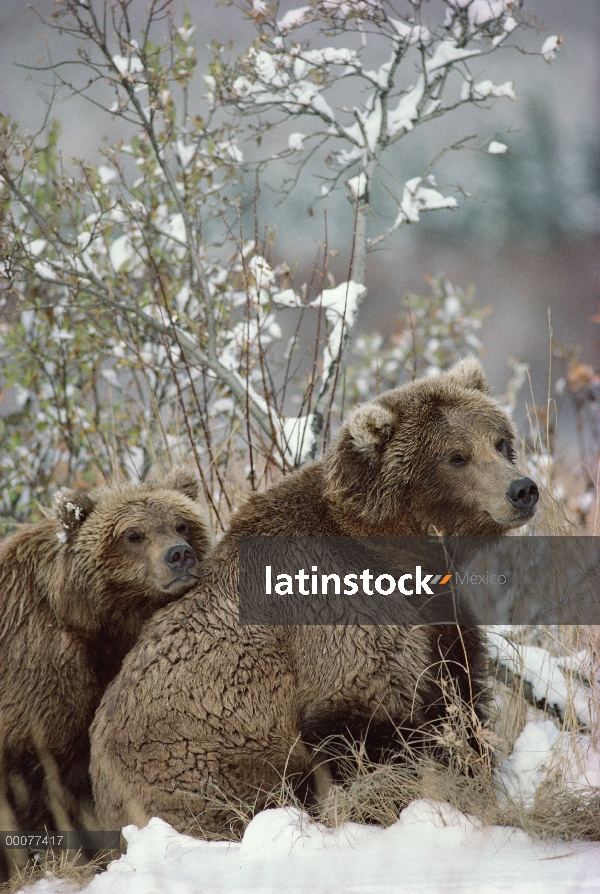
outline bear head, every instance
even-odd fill
[[[536,484],[515,469],[514,432],[510,421],[497,402],[489,396],[486,379],[479,360],[472,358],[460,361],[447,372],[436,377],[417,380],[357,407],[347,420],[325,460],[326,494],[338,513],[342,514],[356,533],[383,535],[424,535],[434,533],[445,535],[497,536],[522,525],[534,515],[539,495]]]
[[[207,515],[198,503],[199,483],[194,473],[184,468],[177,468],[161,481],[129,485],[107,486],[92,492],[63,488],[55,495],[52,514],[57,524],[57,537],[60,543],[52,597],[55,611],[62,623],[92,633],[112,622],[135,623],[150,616],[158,608],[182,596],[197,582],[201,563],[212,545],[211,529]]]

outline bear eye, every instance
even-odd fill
[[[449,463],[456,467],[460,467],[465,465],[468,463],[468,459],[463,455],[457,453],[450,457]]]
[[[136,543],[140,542],[144,540],[144,535],[141,531],[131,530],[125,534],[127,540],[132,543]]]
[[[512,441],[506,438],[501,438],[496,444],[496,450],[508,459],[512,463],[514,463],[516,457],[512,442]]]
[[[176,525],[176,532],[182,534],[186,534],[188,530],[188,526],[186,522],[181,522]]]

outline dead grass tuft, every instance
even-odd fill
[[[81,852],[65,851],[48,851],[38,860],[30,859],[25,866],[15,868],[10,880],[0,885],[0,894],[14,894],[42,879],[47,879],[53,876],[57,878],[72,880],[74,884],[74,892],[85,883],[90,881],[96,874],[106,869],[111,857],[109,852],[99,854],[92,860],[85,860]]]

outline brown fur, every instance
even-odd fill
[[[438,728],[447,717],[442,676],[450,679],[464,702],[472,699],[480,719],[484,717],[485,652],[477,629],[452,626],[406,627],[367,626],[241,627],[238,621],[238,542],[244,536],[424,535],[434,529],[445,534],[499,535],[522,524],[533,512],[518,511],[508,502],[507,487],[522,477],[511,462],[513,434],[509,420],[487,393],[483,372],[477,361],[463,361],[447,374],[396,389],[353,411],[325,458],[293,474],[263,494],[253,495],[232,520],[231,527],[208,562],[200,585],[151,623],[104,697],[92,727],[91,773],[99,816],[107,828],[145,820],[157,814],[183,831],[195,820],[206,834],[228,837],[237,829],[234,809],[214,806],[221,799],[264,807],[266,792],[278,784],[284,774],[293,779],[299,793],[322,795],[328,782],[314,773],[314,754],[327,736],[344,735],[365,741],[368,752],[378,758],[388,746],[398,750],[406,739],[416,740],[424,729]],[[450,462],[458,454],[468,461],[460,469]]]
[[[212,543],[207,517],[196,501],[199,485],[194,475],[181,468],[157,484],[106,487],[91,494],[65,489],[57,493],[49,519],[23,527],[0,546],[0,752],[3,758],[5,791],[17,827],[26,831],[81,823],[79,810],[84,799],[90,799],[88,729],[103,692],[137,638],[144,623],[156,610],[181,597],[198,580],[200,564]],[[180,544],[193,548],[197,561],[189,570],[166,565],[165,551]]]

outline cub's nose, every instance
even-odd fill
[[[524,478],[512,482],[507,492],[507,496],[511,504],[518,509],[532,509],[539,499],[539,490],[535,482],[529,478]]]
[[[168,549],[165,555],[165,561],[169,568],[175,571],[183,572],[194,566],[196,562],[196,557],[194,552],[189,545],[183,543],[174,545]]]

